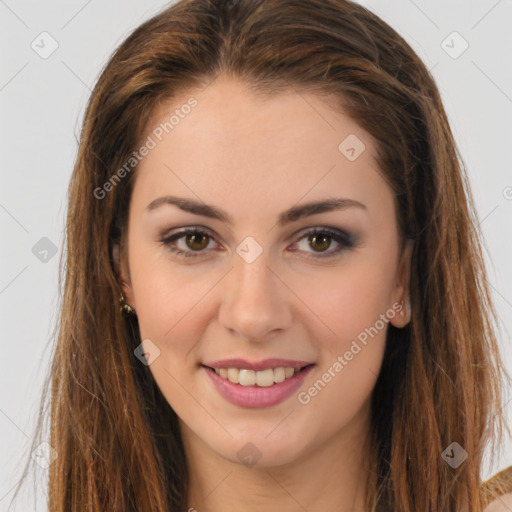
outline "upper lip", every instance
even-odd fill
[[[312,364],[311,362],[277,358],[266,359],[261,361],[255,362],[248,361],[240,358],[233,358],[231,359],[226,359],[203,363],[203,365],[212,368],[229,368],[248,369],[256,371],[280,367],[291,367],[295,369],[299,369],[305,366]]]

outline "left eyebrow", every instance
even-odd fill
[[[367,211],[367,206],[356,200],[345,198],[336,198],[312,202],[301,205],[292,207],[279,215],[278,223],[281,227],[305,217],[317,214],[354,207]],[[184,198],[173,196],[163,196],[154,200],[148,205],[146,209],[151,211],[165,204],[175,205],[182,210],[193,214],[207,217],[219,220],[230,225],[234,224],[233,219],[228,213],[217,207],[212,205],[208,205],[190,198]]]

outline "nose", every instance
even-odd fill
[[[290,326],[292,319],[290,296],[291,292],[286,286],[276,271],[270,267],[265,250],[255,261],[248,263],[236,254],[234,256],[234,266],[226,278],[225,283],[220,292],[222,294],[219,315],[219,321],[222,326],[238,337],[250,341],[264,341],[276,334],[284,331]]]

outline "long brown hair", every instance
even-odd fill
[[[372,396],[372,452],[367,511],[424,512],[480,512],[490,497],[482,492],[481,469],[484,451],[501,440],[504,421],[501,411],[503,368],[495,335],[496,314],[490,300],[476,213],[462,159],[457,149],[437,87],[424,64],[400,35],[366,8],[347,0],[181,0],[142,24],[118,48],[105,67],[91,95],[84,118],[79,150],[69,189],[65,278],[57,344],[47,382],[51,384],[51,445],[58,454],[49,471],[49,512],[114,510],[181,511],[187,509],[187,466],[176,417],[148,370],[133,354],[140,341],[136,317],[121,317],[117,306],[121,290],[112,255],[113,244],[120,242],[123,256],[129,203],[136,172],[136,166],[105,193],[98,193],[139,147],[154,108],[183,91],[207,86],[222,72],[243,81],[257,94],[304,91],[337,98],[338,104],[377,140],[378,166],[395,194],[401,237],[415,240],[411,266],[411,322],[404,330],[389,326],[383,365]],[[445,450],[457,442],[468,458],[456,468],[446,462]]]

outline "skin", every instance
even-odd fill
[[[382,314],[403,300],[403,310],[389,321],[399,329],[410,321],[409,290],[410,240],[401,254],[393,193],[375,165],[375,140],[347,115],[335,110],[325,97],[292,91],[264,98],[253,95],[244,83],[222,75],[205,89],[189,91],[158,107],[143,139],[193,95],[199,103],[139,164],[130,206],[126,260],[119,264],[124,296],[138,316],[142,340],[149,338],[161,353],[148,367],[167,400],[179,417],[190,473],[189,507],[201,512],[263,510],[270,502],[274,511],[364,510],[367,437],[369,428],[370,398],[382,363],[387,325],[307,404],[299,403],[296,393],[277,406],[255,409],[234,406],[219,394],[200,363],[238,356],[256,362],[273,356],[316,363],[300,391],[307,390],[346,351],[361,332],[375,324]],[[174,255],[160,241],[161,236],[184,227],[201,227],[213,235],[201,246],[202,256],[193,259]],[[295,205],[335,197],[349,198],[363,203],[367,209],[354,207],[316,214],[282,227],[277,224],[278,214]],[[233,217],[233,225],[180,210],[177,206],[166,204],[149,212],[147,205],[164,194],[190,198],[221,208]],[[358,234],[357,246],[346,249],[332,238],[329,246],[308,243],[307,228],[326,227]],[[349,161],[337,148],[349,134],[355,134],[367,147],[355,161]],[[235,250],[248,235],[255,239],[264,252],[249,264]],[[250,441],[262,455],[255,466],[244,465],[236,454]],[[200,243],[181,238],[173,245],[192,252]],[[322,251],[334,254],[341,247],[335,257],[322,259]]]
[[[486,507],[484,512],[510,512],[512,509],[512,493],[508,493],[503,495]]]

